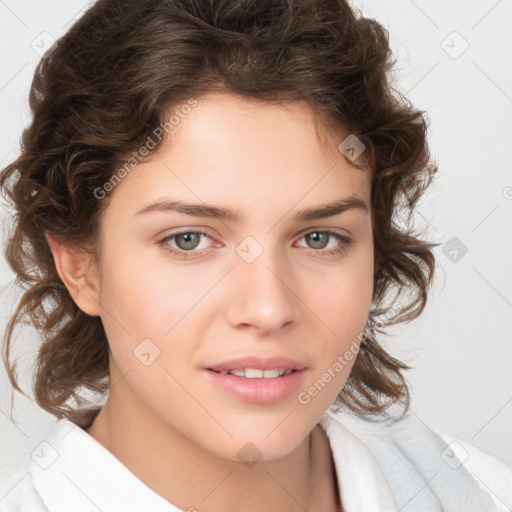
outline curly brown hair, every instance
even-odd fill
[[[391,404],[402,404],[405,414],[411,402],[403,371],[412,368],[388,354],[376,339],[386,329],[374,319],[391,310],[390,324],[409,321],[423,312],[435,267],[433,244],[419,237],[407,220],[437,170],[428,153],[426,112],[417,110],[392,84],[393,58],[386,29],[373,19],[363,17],[344,0],[98,0],[37,64],[30,92],[31,123],[23,132],[20,156],[0,172],[1,191],[14,210],[12,228],[5,250],[6,258],[24,292],[6,328],[2,357],[14,389],[21,391],[10,355],[13,330],[27,318],[42,335],[33,385],[36,402],[49,413],[76,421],[81,409],[72,408],[70,398],[82,405],[81,389],[105,395],[109,388],[109,345],[100,317],[89,316],[78,308],[58,274],[45,233],[49,233],[95,256],[101,211],[108,206],[108,196],[100,201],[95,193],[148,137],[154,138],[155,128],[166,122],[165,116],[172,107],[210,92],[223,91],[278,104],[291,101],[304,101],[326,127],[355,135],[366,146],[361,160],[372,173],[371,205],[375,254],[374,296],[365,336],[350,376],[333,405],[344,406],[364,419],[380,419]],[[392,307],[402,295],[406,296],[398,311]],[[157,139],[154,150],[160,146],[163,139]]]

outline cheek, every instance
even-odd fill
[[[105,261],[104,277],[101,288],[101,301],[105,311],[106,320],[110,322],[114,319],[136,338],[153,336],[160,337],[164,335],[186,315],[200,300],[212,285],[215,276],[201,275],[200,281],[189,269],[171,265],[162,255],[157,259],[144,258],[144,251],[132,251],[129,257],[115,256]]]
[[[149,353],[153,360],[160,355],[162,347],[161,339],[164,331],[170,327],[164,307],[173,307],[164,297],[160,296],[161,291],[155,285],[155,272],[138,260],[136,253],[127,251],[115,253],[106,249],[103,261],[102,276],[100,284],[100,299],[102,307],[102,320],[114,360],[124,375],[128,371],[139,370],[147,356],[142,354]]]
[[[142,359],[154,359],[155,366],[169,369],[184,368],[184,364],[196,350],[201,338],[195,335],[209,313],[217,290],[213,290],[225,271],[213,265],[205,265],[199,276],[193,266],[174,266],[162,256],[156,261],[148,262],[147,258],[139,257],[132,251],[130,258],[122,257],[114,257],[106,259],[101,284],[102,319],[114,360],[123,373],[131,369],[138,371]],[[111,263],[115,258],[115,265]]]
[[[333,348],[339,347],[345,342],[360,333],[365,327],[372,302],[373,294],[373,250],[361,250],[354,254],[344,262],[342,262],[336,272],[332,272],[324,279],[316,283],[314,295],[310,303],[317,305],[318,315],[329,328],[331,336],[326,338],[331,340]]]
[[[181,406],[186,407],[188,398],[177,382],[185,381],[181,372],[186,370],[185,363],[189,359],[188,352],[195,349],[193,338],[183,344],[183,327],[188,319],[187,313],[204,292],[203,287],[191,285],[189,276],[184,276],[181,272],[166,273],[152,265],[140,265],[135,258],[128,259],[120,258],[115,267],[111,267],[102,283],[102,320],[109,343],[117,379],[124,381],[141,400],[155,410],[172,399],[179,402]]]
[[[355,363],[366,326],[373,295],[373,252],[368,246],[344,261],[335,272],[331,272],[324,280],[316,282],[314,294],[309,296],[310,303],[315,305],[315,314],[320,320],[317,332],[322,332],[322,336],[316,336],[318,362],[304,395],[304,400],[299,402],[314,408],[318,408],[319,413],[332,402],[343,387]]]

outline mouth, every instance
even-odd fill
[[[291,398],[296,389],[304,383],[307,368],[304,364],[285,356],[278,355],[266,357],[252,355],[233,359],[205,367],[205,373],[209,381],[214,385],[213,389],[226,393],[239,400],[246,402],[265,404],[277,403]]]
[[[221,375],[232,375],[238,377],[249,379],[272,379],[284,377],[300,370],[288,368],[270,369],[266,370],[254,368],[236,369],[229,370],[225,369],[217,371],[210,368],[207,370],[212,371]]]
[[[233,375],[250,379],[267,378],[276,378],[285,376],[296,371],[300,371],[306,369],[305,365],[285,356],[279,356],[265,357],[250,355],[252,356],[241,357],[216,364],[210,365],[205,369],[225,375]]]
[[[256,357],[245,357],[221,363],[204,368],[206,377],[213,386],[213,389],[222,393],[226,393],[240,401],[261,404],[275,404],[282,401],[292,399],[293,394],[299,386],[304,385],[307,367],[296,361],[285,357],[260,358]]]

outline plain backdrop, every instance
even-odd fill
[[[426,310],[418,320],[396,328],[383,342],[392,354],[413,367],[406,375],[412,390],[412,411],[429,426],[473,444],[512,465],[512,342],[512,282],[510,268],[512,257],[512,137],[512,0],[481,0],[476,2],[429,0],[360,0],[352,4],[388,28],[397,63],[398,87],[429,117],[431,153],[440,169],[436,180],[417,211],[415,221],[430,239],[442,243],[436,248],[437,266],[435,282]],[[62,35],[89,3],[82,0],[2,0],[0,4],[0,161],[2,168],[19,154],[19,137],[29,120],[28,91],[41,48],[50,41],[48,34],[55,38]],[[56,419],[36,406],[32,400],[12,391],[2,364],[0,370],[0,482],[4,476],[15,477],[29,460],[30,454],[51,429]],[[2,332],[19,296],[5,260],[0,257],[0,328]],[[23,383],[26,390],[30,385],[30,365],[38,345],[37,334],[28,328],[17,338],[19,366],[26,366]],[[0,212],[3,227],[10,214],[3,206]],[[0,486],[0,497],[8,491]],[[14,421],[10,413],[14,403]]]

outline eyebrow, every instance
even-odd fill
[[[239,212],[217,206],[205,204],[193,204],[180,201],[164,200],[150,204],[136,213],[136,216],[152,212],[176,212],[198,217],[218,218],[219,219],[234,222],[240,222],[242,219]],[[368,212],[368,208],[365,202],[360,198],[352,196],[332,202],[301,210],[295,213],[293,220],[297,222],[303,222],[325,218],[337,215],[350,210],[360,210]]]

